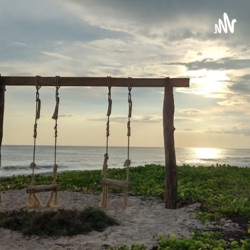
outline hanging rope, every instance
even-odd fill
[[[33,160],[30,165],[30,167],[32,170],[32,176],[31,185],[35,185],[35,179],[34,170],[36,166],[35,160],[36,152],[36,148],[37,130],[37,121],[40,117],[41,105],[41,101],[39,95],[39,91],[41,87],[39,84],[39,80],[40,76],[36,76],[36,107],[35,120],[33,134],[34,141],[33,152]]]
[[[57,142],[58,132],[57,128],[58,126],[57,122],[58,118],[59,104],[60,100],[59,95],[59,78],[57,75],[55,80],[56,84],[55,83],[56,89],[55,96],[56,102],[55,109],[52,117],[55,121],[54,131],[55,131],[54,157],[53,178],[52,184],[48,185],[35,185],[35,177],[34,170],[36,166],[35,160],[37,132],[37,121],[40,117],[41,105],[41,101],[39,95],[39,90],[41,87],[39,84],[39,76],[37,76],[36,79],[36,112],[35,117],[34,132],[33,136],[34,138],[33,161],[30,165],[30,167],[32,170],[32,177],[31,186],[25,191],[30,194],[29,195],[27,202],[27,206],[30,207],[40,207],[41,203],[40,199],[36,196],[37,191],[38,192],[43,192],[52,191],[51,194],[46,203],[46,207],[52,207],[57,205],[57,200],[58,184],[56,184],[57,176],[57,172],[58,166],[56,161],[57,151]]]
[[[108,165],[107,163],[109,158],[108,151],[108,146],[110,131],[109,132],[110,126],[110,117],[112,108],[111,89],[111,78],[107,76],[108,94],[108,109],[107,113],[106,134],[106,152],[104,155],[104,159],[102,173],[103,177],[101,181],[99,182],[103,185],[102,192],[100,206],[106,208],[108,205],[108,191],[110,186],[123,188],[124,195],[123,208],[125,209],[128,205],[128,189],[130,188],[129,175],[129,167],[131,163],[130,158],[130,139],[131,133],[130,120],[132,116],[132,99],[131,95],[132,85],[132,78],[128,78],[127,82],[128,88],[128,110],[127,133],[128,140],[127,147],[127,158],[124,163],[124,167],[126,167],[126,181],[111,179],[106,178],[107,173]]]
[[[108,153],[109,142],[110,130],[110,116],[112,111],[112,107],[111,90],[111,77],[109,76],[107,77],[108,95],[108,106],[107,115],[106,132],[106,153],[104,155],[104,159],[102,173],[102,174],[105,179],[107,173],[108,165],[109,154]]]
[[[54,133],[55,140],[54,143],[54,159],[53,176],[53,182],[55,185],[57,177],[57,172],[58,166],[56,161],[57,153],[57,144],[58,130],[58,125],[57,120],[58,122],[59,105],[60,101],[59,94],[59,87],[60,89],[59,82],[59,76],[56,76],[56,89],[55,96],[56,104],[54,112],[52,118],[53,119],[55,120]]]
[[[2,144],[3,132],[3,128],[4,112],[4,106],[5,92],[6,90],[5,85],[1,84],[1,73],[0,75],[0,168],[1,166],[1,152]]]
[[[132,115],[132,99],[131,94],[132,86],[132,79],[130,76],[127,81],[128,85],[128,113],[127,130],[127,135],[128,139],[127,146],[127,158],[124,163],[124,167],[126,167],[126,181],[129,181],[129,167],[131,163],[130,156],[130,143],[131,129],[131,125],[130,127],[131,120],[130,122]]]

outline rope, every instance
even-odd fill
[[[109,76],[107,77],[108,95],[108,106],[107,115],[106,132],[106,153],[104,155],[104,159],[102,173],[103,176],[106,177],[108,166],[108,161],[109,157],[108,150],[109,145],[110,127],[110,116],[112,111],[112,107],[111,90],[111,77]]]
[[[0,127],[0,168],[1,166],[1,155],[2,157],[1,150],[2,145],[3,131],[3,126],[4,110],[4,104],[5,92],[6,90],[5,85],[1,84],[1,73],[0,76],[0,117],[1,121],[0,122],[1,122]]]
[[[56,104],[54,112],[52,118],[53,119],[55,120],[54,133],[55,140],[54,147],[54,159],[53,176],[53,183],[56,183],[57,176],[57,172],[58,166],[56,161],[57,159],[57,145],[58,129],[58,125],[57,120],[58,122],[59,105],[60,101],[59,94],[59,87],[60,89],[59,82],[59,76],[56,76],[56,89],[55,96]]]
[[[41,105],[41,101],[39,95],[39,91],[41,87],[39,84],[39,80],[40,76],[36,76],[36,109],[35,118],[33,134],[34,141],[33,152],[33,162],[31,162],[30,167],[32,170],[32,179],[31,184],[34,185],[35,183],[34,168],[35,170],[36,165],[35,160],[36,152],[36,148],[37,130],[37,121],[40,117]]]
[[[127,146],[127,158],[124,163],[124,167],[126,167],[126,181],[130,180],[129,179],[129,167],[131,163],[130,156],[130,143],[131,129],[131,125],[130,127],[131,122],[130,120],[132,116],[132,99],[131,95],[132,85],[131,87],[132,82],[132,78],[130,76],[127,81],[128,83],[128,113],[127,130],[127,135],[128,139]]]

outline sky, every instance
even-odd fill
[[[151,78],[160,77],[190,77],[190,88],[174,88],[175,105],[175,145],[179,147],[250,148],[250,29],[249,0],[174,0],[93,0],[89,1],[71,0],[45,0],[37,2],[30,0],[1,0],[0,5],[0,75],[5,76],[46,76],[135,77]],[[107,88],[79,87],[60,87],[60,102],[58,126],[58,145],[66,145],[105,146],[107,101]],[[134,88],[132,92],[133,106],[133,116],[131,120],[131,146],[163,147],[162,109],[164,89],[160,88]],[[35,87],[8,87],[6,93],[3,145],[31,145],[33,141],[33,130],[35,110]],[[113,105],[110,128],[110,146],[127,146],[127,88],[112,88]],[[54,145],[54,122],[51,118],[55,103],[55,87],[41,87],[40,96],[42,104],[41,117],[38,122],[38,132],[37,145]],[[215,33],[215,26],[223,16],[226,12],[230,22],[235,18],[234,31]]]

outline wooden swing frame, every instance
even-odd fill
[[[173,87],[189,87],[189,78],[132,78],[131,88],[140,87],[160,87],[164,88],[163,113],[163,134],[164,138],[166,179],[165,200],[165,208],[173,209],[177,207],[177,181],[176,160],[174,140],[174,133],[175,129],[174,124],[174,102]],[[0,148],[2,144],[4,113],[4,106],[5,86],[36,86],[36,77],[32,76],[0,76]],[[107,77],[60,77],[60,86],[71,86],[107,87],[106,81]],[[39,82],[39,86],[56,86],[56,81],[55,77],[40,77]],[[112,87],[127,87],[127,78],[112,78],[110,83]],[[0,164],[1,162],[1,153],[0,155]]]

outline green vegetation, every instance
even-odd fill
[[[220,234],[216,232],[204,233],[195,232],[190,238],[177,238],[174,236],[169,236],[165,237],[162,235],[158,235],[159,242],[158,246],[154,247],[153,250],[222,250],[226,249],[231,250],[250,250],[250,239],[243,240],[239,243],[235,241],[228,242],[220,238]],[[108,250],[147,250],[146,246],[142,244],[142,245],[135,244],[130,247],[125,245],[115,248],[112,247]]]
[[[201,221],[212,220],[217,220],[223,217],[230,218],[236,222],[241,222],[246,235],[250,227],[248,223],[250,219],[250,168],[240,168],[229,166],[193,167],[185,165],[178,167],[178,207],[182,207],[186,205],[198,202],[201,203],[201,210],[197,214]],[[130,168],[130,179],[133,187],[130,191],[130,195],[150,196],[163,198],[165,186],[165,170],[163,166],[153,165],[148,165]],[[58,175],[58,182],[62,190],[66,189],[68,190],[95,193],[100,193],[102,187],[99,185],[100,175],[100,171],[78,171],[76,172],[66,172]],[[206,235],[195,235],[189,239],[161,239],[160,247],[162,243],[162,249],[223,249],[222,239],[216,234]],[[17,177],[3,178],[0,179],[0,190],[26,188],[30,181],[30,176],[15,176]],[[241,239],[237,237],[237,242],[231,241],[230,245],[226,240],[226,249],[250,249],[249,240],[245,240],[243,235]],[[125,169],[109,169],[109,178],[125,179]],[[50,183],[53,178],[39,175],[35,177],[38,184]],[[195,244],[198,245],[197,241],[201,241],[205,244],[207,248],[196,248]],[[138,245],[134,245],[132,249],[145,249]],[[113,188],[110,191],[116,193],[122,190]],[[192,248],[182,248],[184,243]],[[171,244],[181,244],[181,247],[175,247]],[[210,240],[210,243],[205,242]],[[125,247],[120,249],[127,249]]]
[[[49,211],[43,212],[28,212],[27,210],[17,211],[13,211],[2,213],[0,213],[0,227],[22,232],[23,235],[55,236],[70,236],[80,234],[84,234],[88,233],[93,230],[97,231],[101,231],[105,230],[109,226],[118,225],[118,222],[114,219],[107,215],[100,209],[88,207],[84,211],[68,210]]]

